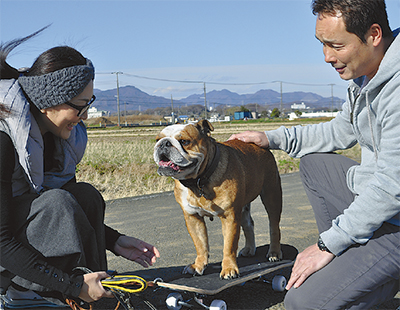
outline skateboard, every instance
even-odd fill
[[[140,270],[133,273],[143,278],[148,282],[148,286],[157,289],[164,288],[172,291],[166,298],[166,305],[169,310],[178,310],[185,306],[192,307],[189,301],[185,301],[183,297],[188,294],[192,296],[189,300],[194,301],[199,305],[207,309],[214,310],[222,310],[227,309],[226,303],[221,300],[213,300],[210,306],[204,304],[203,297],[216,295],[229,288],[242,285],[249,281],[257,281],[270,283],[275,291],[284,291],[286,284],[286,278],[281,275],[275,275],[271,280],[267,281],[267,275],[276,274],[285,269],[291,269],[298,251],[295,247],[288,245],[282,245],[283,260],[276,262],[270,262],[265,258],[268,251],[269,245],[257,247],[255,256],[251,257],[238,257],[237,261],[240,273],[238,278],[227,280],[222,280],[219,276],[221,269],[221,262],[210,264],[205,270],[203,275],[199,276],[195,276],[187,274],[182,274],[183,266],[177,267],[172,267],[148,270]]]

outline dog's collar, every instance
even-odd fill
[[[220,159],[220,151],[217,143],[216,145],[215,143],[216,149],[213,160],[211,162],[206,168],[204,172],[201,175],[194,179],[190,179],[180,180],[181,184],[190,189],[198,196],[202,196],[207,199],[211,197],[206,197],[206,196],[203,189],[206,183],[216,168]]]

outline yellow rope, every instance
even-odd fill
[[[125,292],[132,293],[136,293],[144,291],[147,287],[147,281],[142,278],[138,276],[132,275],[116,275],[105,279],[101,281],[103,286],[104,287]],[[139,285],[139,288],[133,288],[127,287],[131,285]]]
[[[132,275],[114,275],[114,276],[104,279],[101,282],[103,287],[108,288],[112,291],[115,292],[138,293],[143,291],[148,287],[147,281],[142,278],[138,276]],[[71,299],[66,299],[66,301],[70,307],[74,310],[93,310],[92,305],[89,305],[88,309],[81,308],[75,300]],[[120,305],[119,301],[115,309],[118,309]],[[135,285],[135,288],[131,287]]]

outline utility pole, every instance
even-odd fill
[[[118,117],[118,125],[120,128],[120,102],[119,98],[120,100],[119,93],[119,74],[123,74],[123,72],[112,72],[112,74],[116,74],[117,82],[117,101]]]
[[[280,81],[280,113],[282,120],[284,116],[283,113],[283,100],[282,85],[282,81]]]
[[[203,82],[204,86],[204,93],[205,109],[205,119],[207,119],[207,108],[206,93],[206,84],[207,83]]]
[[[125,114],[124,113],[125,121],[125,126],[127,126],[127,120],[126,116],[127,114],[126,105],[126,101],[124,100]]]
[[[174,110],[173,103],[173,98],[171,93],[171,111],[172,109],[171,116],[171,120],[172,124],[175,124]]]
[[[336,84],[329,84],[331,87],[331,107],[332,117],[333,115],[333,104],[334,100],[333,95],[333,86]]]

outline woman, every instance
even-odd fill
[[[21,296],[31,296],[31,290],[46,298],[63,300],[65,296],[92,302],[104,297],[112,297],[111,293],[103,288],[100,281],[107,276],[106,249],[146,267],[153,264],[159,256],[158,250],[151,245],[135,238],[123,235],[104,224],[105,203],[100,193],[88,183],[77,183],[75,177],[76,166],[83,156],[86,147],[87,137],[86,129],[82,121],[87,118],[87,110],[95,99],[93,92],[94,68],[91,62],[74,49],[66,46],[52,48],[39,56],[30,69],[20,72],[7,64],[6,56],[18,45],[45,29],[45,27],[30,36],[0,45],[0,197],[1,215],[0,238],[1,260],[1,289],[22,291]],[[94,273],[82,273],[80,267],[90,269]]]

